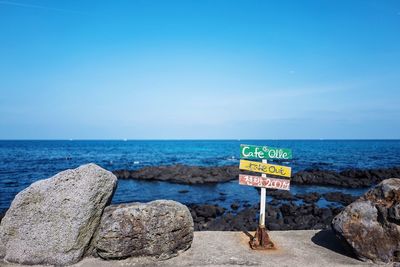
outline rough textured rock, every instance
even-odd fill
[[[166,259],[175,256],[181,251],[188,249],[191,245],[193,238],[193,220],[187,207],[175,201],[163,200],[158,200],[147,203],[136,203],[116,205],[107,207],[102,217],[98,232],[93,240],[94,254],[104,259],[121,259],[133,256],[152,256],[159,259]]]
[[[207,167],[190,166],[178,164],[169,166],[155,166],[147,167],[137,170],[115,170],[114,173],[119,179],[126,179],[155,180],[166,181],[174,183],[189,184],[195,184],[225,182],[237,179],[239,172],[237,165],[233,166]],[[337,171],[321,169],[308,169],[300,171],[294,174],[291,180],[293,184],[303,184],[326,185],[354,188],[367,188],[380,182],[389,177],[400,177],[400,167],[390,167],[392,168],[370,169],[349,169],[338,172]]]
[[[104,208],[111,198],[118,179],[110,172],[105,170],[94,164],[88,164],[75,169],[63,171],[48,179],[38,181],[19,193],[12,202],[11,206],[2,220],[0,227],[0,257],[4,257],[5,261],[27,264],[43,264],[62,265],[71,264],[79,261],[85,252],[98,225]]]
[[[303,184],[326,185],[338,186],[345,187],[356,188],[369,187],[376,184],[389,177],[400,177],[400,167],[391,167],[393,168],[370,169],[351,169],[345,170],[338,172],[328,170],[312,169],[307,169],[303,171],[300,171],[294,174],[291,180],[292,180],[293,184]]]
[[[296,194],[296,197],[303,200],[304,202],[308,203],[312,203],[316,202],[320,199],[321,195],[319,193],[315,192],[310,192],[312,193],[300,194]]]
[[[178,164],[179,165],[146,167],[138,170],[117,170],[113,173],[120,179],[129,179],[152,180],[168,181],[169,182],[185,184],[198,184],[209,183],[226,182],[232,180],[237,179],[239,172],[238,166],[205,167],[193,166],[189,166]]]
[[[339,203],[345,206],[349,205],[350,204],[355,201],[358,197],[347,194],[340,192],[330,192],[323,194],[323,196],[327,201]]]
[[[341,213],[336,216],[332,222],[332,227],[336,234],[350,246],[354,252],[361,260],[377,262],[396,262],[400,261],[400,219],[399,215],[400,197],[400,179],[391,178],[383,181],[360,198],[345,208]]]
[[[314,204],[308,204],[298,205],[292,202],[288,202],[277,206],[270,205],[270,202],[266,206],[266,225],[269,230],[295,230],[318,229],[325,229],[329,228],[333,218],[336,215],[344,208],[340,207],[331,207],[321,208]],[[188,205],[193,218],[195,231],[254,231],[258,225],[257,216],[259,212],[259,204],[245,207],[236,211],[226,211],[223,207],[208,205]]]
[[[285,200],[291,201],[292,200],[296,200],[296,197],[294,196],[288,191],[283,190],[267,189],[267,195],[270,196],[274,197],[274,199]],[[260,191],[260,188],[256,187],[257,191]]]

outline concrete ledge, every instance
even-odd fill
[[[92,258],[86,258],[73,266],[91,266],[95,267],[118,266],[133,266],[137,265],[144,266],[239,266],[305,266],[309,267],[314,266],[372,266],[372,264],[365,263],[347,255],[331,231],[322,231],[309,230],[305,231],[275,231],[269,232],[271,238],[277,247],[277,250],[265,251],[254,251],[249,248],[248,243],[249,239],[244,232],[195,232],[193,244],[191,248],[180,255],[165,261],[157,262],[150,258],[133,258],[116,261],[104,261],[100,259]],[[6,266],[17,266],[19,265],[9,264]]]

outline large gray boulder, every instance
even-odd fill
[[[332,220],[332,228],[341,239],[345,241],[346,245],[351,248],[358,258],[365,261],[371,261],[376,263],[385,262],[396,262],[400,261],[400,179],[391,178],[383,181],[360,198],[348,206]]]
[[[6,261],[25,264],[41,264],[64,265],[75,263],[80,260],[88,248],[92,237],[99,224],[102,213],[106,205],[110,201],[118,179],[111,173],[94,164],[88,164],[72,170],[63,171],[48,179],[37,181],[16,196],[0,225],[0,258],[4,257]]]
[[[94,254],[104,259],[121,259],[134,256],[137,257],[141,256],[152,257],[163,260],[175,256],[190,247],[193,239],[193,220],[187,207],[175,201],[161,200],[157,200],[146,204],[140,203],[123,204],[110,206],[106,208],[101,220],[100,226],[93,243],[94,249]]]

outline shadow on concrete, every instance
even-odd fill
[[[321,230],[312,237],[311,240],[313,243],[320,246],[335,252],[349,257],[357,259],[357,258],[349,246],[349,245],[344,242],[343,242],[334,234],[332,230]]]

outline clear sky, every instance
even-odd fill
[[[351,1],[347,0],[287,1],[184,0],[180,1],[159,0],[91,1],[0,0],[0,139],[182,139],[234,139],[257,138],[261,139],[370,138],[400,138],[400,1],[369,0]]]

